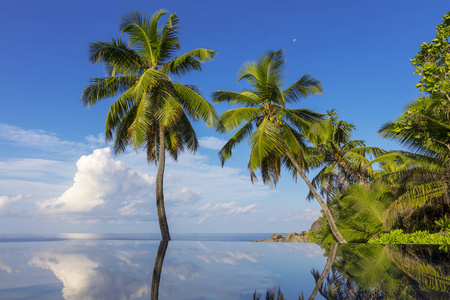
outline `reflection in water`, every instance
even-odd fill
[[[291,299],[327,299],[450,299],[450,255],[435,246],[349,244],[345,245],[329,244],[320,246],[313,244],[291,244],[228,242],[176,242],[138,241],[77,240],[73,241],[14,243],[0,243],[0,299],[64,299],[68,300],[77,299],[177,299]],[[312,256],[307,253],[319,253],[323,255]]]
[[[321,274],[315,268],[311,272],[316,282],[315,287],[309,299],[315,299],[318,293],[325,299],[450,299],[450,262],[448,253],[435,246],[401,245],[381,245],[353,244],[342,245],[332,244],[323,246],[328,256],[327,263]],[[266,299],[284,299],[283,292],[275,287],[267,290]],[[260,299],[261,295],[255,292],[252,299]],[[297,299],[304,299],[302,291]]]
[[[168,245],[169,241],[161,241],[158,250],[157,255],[155,261],[152,279],[151,292],[151,300],[158,300],[159,287],[161,276],[162,268],[166,252]]]

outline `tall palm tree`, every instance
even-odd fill
[[[98,100],[118,97],[108,112],[105,132],[106,140],[114,140],[114,153],[121,153],[130,145],[137,149],[144,147],[147,153],[147,160],[158,164],[156,184],[156,201],[162,240],[171,240],[164,207],[163,182],[166,150],[176,160],[179,153],[186,148],[191,151],[197,151],[198,141],[189,119],[195,120],[201,119],[211,126],[215,123],[217,117],[213,108],[198,92],[195,87],[181,84],[173,80],[170,75],[183,75],[193,70],[201,70],[201,62],[213,59],[216,51],[200,48],[175,57],[175,53],[180,47],[178,38],[179,20],[176,14],[171,14],[164,26],[159,26],[159,19],[168,12],[161,9],[150,18],[136,11],[124,14],[120,24],[121,33],[126,35],[127,39],[121,38],[91,43],[89,48],[90,54],[89,61],[93,63],[104,62],[107,77],[101,78],[93,78],[82,93],[82,103],[87,106],[94,105]]]
[[[227,101],[233,104],[240,104],[245,107],[228,110],[220,115],[218,125],[218,131],[227,132],[235,129],[245,123],[231,138],[218,153],[223,164],[231,156],[233,148],[246,137],[248,137],[251,151],[248,167],[251,175],[252,181],[256,178],[255,171],[260,168],[264,183],[276,184],[280,174],[280,169],[283,164],[292,172],[295,177],[299,174],[303,178],[322,208],[336,237],[340,243],[346,242],[337,229],[332,215],[325,202],[315,189],[305,174],[308,169],[305,153],[307,149],[305,137],[310,128],[311,124],[320,120],[322,115],[307,109],[290,109],[285,106],[289,103],[294,103],[312,94],[321,93],[322,89],[319,81],[308,74],[303,76],[282,92],[284,59],[283,50],[275,51],[269,51],[261,56],[257,62],[246,62],[238,75],[238,81],[245,79],[252,86],[253,90],[244,89],[241,93],[229,91],[219,90],[213,94],[214,102],[221,102]]]

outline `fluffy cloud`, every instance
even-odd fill
[[[82,213],[86,215],[90,213],[113,217],[137,215],[149,215],[149,208],[143,207],[150,202],[149,195],[152,195],[151,190],[151,186],[155,182],[154,178],[142,172],[131,169],[125,166],[123,162],[112,159],[110,148],[96,149],[89,155],[81,157],[76,163],[77,169],[74,179],[73,185],[63,193],[60,197],[49,199],[36,203],[42,212],[54,214],[59,213]]]
[[[222,139],[221,139],[211,136],[207,137],[203,137],[199,139],[200,146],[206,148],[214,150],[219,150],[224,146],[227,141]]]

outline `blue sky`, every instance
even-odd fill
[[[247,86],[244,82],[236,83],[237,72],[245,61],[255,60],[266,50],[284,49],[286,60],[286,85],[308,72],[323,82],[324,93],[304,100],[296,107],[307,107],[323,113],[335,107],[343,120],[354,123],[357,129],[353,137],[388,150],[399,148],[396,144],[382,139],[376,133],[382,124],[400,115],[404,106],[418,97],[420,92],[414,87],[419,79],[409,61],[417,52],[421,43],[431,40],[435,33],[434,29],[448,9],[448,1],[433,0],[433,6],[424,1],[220,1],[18,1],[3,2],[0,14],[0,72],[2,112],[0,118],[0,232],[158,232],[154,203],[154,184],[155,168],[146,164],[145,157],[132,151],[124,155],[113,157],[102,139],[105,117],[112,100],[106,100],[88,109],[80,105],[80,94],[90,78],[104,76],[103,66],[88,64],[88,43],[119,36],[118,25],[122,13],[135,10],[150,14],[162,8],[178,14],[181,21],[181,52],[200,47],[219,51],[215,61],[206,63],[201,73],[194,73],[176,80],[199,86],[207,100],[218,89],[238,91]],[[194,127],[203,144],[196,155],[185,154],[177,164],[167,161],[166,178],[166,192],[169,223],[172,232],[286,232],[306,230],[319,214],[319,205],[304,200],[308,190],[303,182],[294,183],[286,172],[275,190],[259,184],[251,185],[246,167],[249,151],[244,142],[222,170],[217,155],[217,150],[229,136],[220,135],[198,123]],[[215,105],[219,113],[229,108],[226,104]]]

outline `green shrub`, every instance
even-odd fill
[[[381,234],[378,238],[369,239],[368,243],[373,244],[427,244],[446,245],[446,246],[450,245],[450,233],[446,233],[445,235],[433,233],[433,234],[426,231],[417,231],[413,233],[407,234],[403,233],[403,230],[399,229],[390,232]]]

